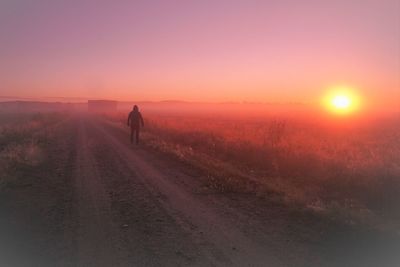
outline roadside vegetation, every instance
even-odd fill
[[[253,193],[295,204],[354,223],[358,220],[375,224],[390,223],[398,224],[400,220],[397,204],[400,200],[400,118],[388,118],[380,120],[356,123],[342,123],[327,124],[321,121],[295,117],[236,118],[181,115],[162,116],[154,114],[146,117],[146,126],[143,130],[143,137],[146,145],[164,153],[170,154],[202,170],[207,178],[204,182],[204,187],[214,192],[230,192]],[[125,113],[108,117],[115,122],[126,123]]]
[[[19,177],[21,173],[26,172],[27,168],[33,167],[42,163],[46,156],[44,152],[44,149],[49,139],[52,135],[52,130],[51,126],[55,125],[60,119],[66,117],[57,113],[27,113],[2,113],[0,116],[0,189],[6,186],[14,184],[15,180]]]

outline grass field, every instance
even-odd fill
[[[366,123],[326,125],[321,121],[295,117],[234,118],[220,115],[212,117],[188,114],[177,115],[143,112],[145,123],[140,146],[130,144],[125,112],[106,115],[74,111],[62,113],[10,113],[0,115],[0,203],[1,259],[4,266],[36,266],[77,265],[86,266],[88,262],[118,266],[147,265],[142,263],[157,261],[156,267],[168,262],[167,266],[209,266],[218,251],[216,265],[261,266],[266,262],[274,266],[397,266],[400,243],[398,210],[399,196],[399,124],[395,118]]]
[[[209,179],[205,182],[205,186],[220,192],[254,192],[260,194],[274,194],[286,201],[300,204],[320,212],[328,212],[352,220],[374,220],[382,218],[398,222],[399,216],[397,204],[400,199],[400,119],[396,117],[353,123],[343,123],[327,124],[320,120],[315,120],[298,117],[232,118],[220,116],[160,115],[153,114],[145,118],[144,138],[147,144],[160,151],[172,154],[181,159],[198,167],[208,174]],[[112,120],[125,123],[125,113],[111,116]]]
[[[398,208],[400,181],[400,118],[389,118],[353,124],[326,124],[317,119],[313,120],[296,117],[233,118],[225,116],[164,115],[152,114],[145,117],[146,125],[143,132],[145,144],[160,152],[170,154],[194,166],[205,173],[207,180],[203,181],[204,187],[212,191],[227,192],[253,193],[263,196],[272,196],[284,201],[299,204],[319,212],[325,212],[350,220],[368,220],[375,221],[379,218],[393,222],[399,222]],[[67,118],[67,114],[56,113],[5,113],[0,116],[0,155],[1,167],[0,186],[11,182],[17,171],[24,166],[39,164],[45,156],[42,149],[51,134],[51,126]],[[111,121],[125,124],[126,113],[107,115]]]
[[[40,164],[46,156],[43,151],[43,148],[47,143],[52,134],[51,126],[66,118],[66,115],[55,113],[30,113],[4,113],[0,115],[0,187],[12,183],[22,169],[28,166],[34,166]]]

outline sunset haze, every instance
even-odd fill
[[[175,100],[217,102],[233,101],[318,103],[327,89],[338,84],[343,84],[356,88],[370,105],[397,108],[400,97],[400,5],[398,0],[336,1],[119,1],[17,1],[5,0],[0,3],[0,37],[2,46],[0,68],[0,96],[41,98],[46,97],[97,98],[127,101],[136,100]]]

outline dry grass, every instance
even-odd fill
[[[13,183],[17,176],[20,169],[31,166],[36,166],[43,162],[45,155],[43,147],[46,143],[51,132],[50,127],[65,118],[63,115],[54,113],[39,114],[21,113],[16,114],[3,114],[0,117],[0,188],[8,184]]]
[[[400,199],[400,118],[395,118],[352,124],[327,124],[322,121],[294,117],[290,118],[237,119],[217,117],[171,116],[161,116],[153,115],[146,117],[146,126],[144,136],[147,144],[161,151],[172,154],[204,170],[209,178],[205,186],[221,191],[258,191],[275,192],[282,196],[286,201],[299,203],[318,211],[327,211],[344,214],[350,213],[363,219],[377,215],[386,217],[400,221],[397,204]],[[125,114],[112,116],[112,120],[125,123]],[[253,181],[264,186],[255,185]]]

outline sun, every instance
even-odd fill
[[[333,107],[340,110],[344,110],[350,108],[352,103],[351,98],[347,95],[337,95],[332,98],[331,103]]]
[[[358,96],[353,88],[341,86],[337,86],[330,89],[324,98],[323,105],[331,112],[342,115],[347,114],[353,113],[358,110],[360,105],[360,101]]]

